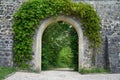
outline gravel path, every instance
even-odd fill
[[[17,72],[13,75],[5,79],[6,80],[120,80],[120,74],[92,74],[82,75],[77,72],[67,71],[43,71],[40,73],[33,73],[21,72]]]

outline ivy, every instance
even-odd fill
[[[88,4],[84,3],[76,3],[69,0],[30,0],[27,2],[23,3],[19,10],[14,14],[14,22],[12,27],[14,32],[14,49],[13,47],[14,55],[14,62],[16,66],[25,68],[25,67],[29,66],[29,63],[32,59],[32,50],[33,36],[35,32],[36,29],[38,29],[38,25],[40,25],[40,21],[44,19],[52,16],[57,17],[58,15],[75,16],[76,18],[80,18],[83,26],[84,28],[84,35],[87,36],[88,36],[89,40],[92,44],[92,47],[97,48],[95,47],[99,47],[101,43],[101,39],[100,32],[99,32],[101,28],[99,24],[100,23],[100,19],[99,17],[92,6]]]

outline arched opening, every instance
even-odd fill
[[[45,30],[42,37],[42,70],[78,70],[78,36],[76,30],[71,26],[73,25],[69,25],[69,24],[62,21],[57,21],[59,22],[55,22],[49,25],[48,26]]]
[[[52,17],[42,21],[42,23],[39,28],[39,29],[36,34],[34,39],[35,39],[33,44],[33,48],[34,56],[33,55],[34,59],[33,57],[34,68],[33,66],[34,70],[41,71],[41,65],[42,57],[41,59],[42,47],[42,39],[43,33],[48,26],[49,25],[55,22],[59,21],[63,21],[73,26],[75,29],[78,35],[78,71],[81,67],[82,69],[84,65],[84,59],[83,61],[84,57],[84,48],[83,33],[81,27],[80,21],[76,19],[74,19],[71,17],[62,16],[58,16],[57,18]]]

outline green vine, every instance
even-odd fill
[[[84,28],[84,35],[87,36],[88,36],[89,40],[93,45],[91,46],[95,47],[99,47],[101,43],[101,39],[100,32],[99,32],[101,28],[99,24],[100,23],[100,19],[96,12],[95,12],[94,8],[89,5],[90,4],[82,3],[76,3],[69,0],[33,0],[23,3],[19,10],[14,14],[14,22],[12,28],[13,26],[14,36],[14,49],[13,47],[14,55],[14,61],[15,65],[20,67],[24,68],[28,66],[29,66],[29,61],[32,60],[32,50],[33,36],[35,32],[35,30],[39,27],[36,25],[40,25],[40,21],[44,19],[52,16],[57,17],[58,15],[75,16],[76,18],[80,18]]]

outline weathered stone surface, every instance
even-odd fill
[[[119,36],[120,36],[120,2],[118,1],[109,1],[103,2],[105,1],[101,2],[103,1],[95,1],[97,2],[93,2],[93,5],[98,13],[98,14],[101,18],[102,22],[101,23],[102,30],[101,31],[103,43],[102,44],[101,53],[96,55],[99,55],[97,56],[96,57],[97,61],[96,62],[97,66],[105,68],[110,68],[112,72],[120,72],[120,67],[118,70],[118,64],[120,64],[120,60],[119,62],[118,57],[114,57],[119,54],[117,53],[120,53],[120,50],[118,48],[120,48],[120,47],[116,46],[118,45],[114,45],[116,44],[119,44],[119,41],[120,37],[118,37],[116,40],[116,36]],[[107,38],[107,36],[111,36],[111,39],[114,40],[116,41],[109,41],[111,42],[110,44]],[[115,60],[117,62],[114,62]],[[115,48],[110,48],[113,47]],[[110,54],[113,53],[112,55]],[[114,43],[116,43],[114,44],[113,43]],[[114,63],[114,66],[113,64]]]
[[[120,36],[116,35],[118,36],[108,36],[108,48],[109,60],[111,72],[118,73],[120,73]]]
[[[22,0],[0,0],[1,1],[0,8],[0,66],[13,66],[13,50],[12,52],[13,44],[13,39],[12,24],[13,14],[16,12],[22,3]]]

